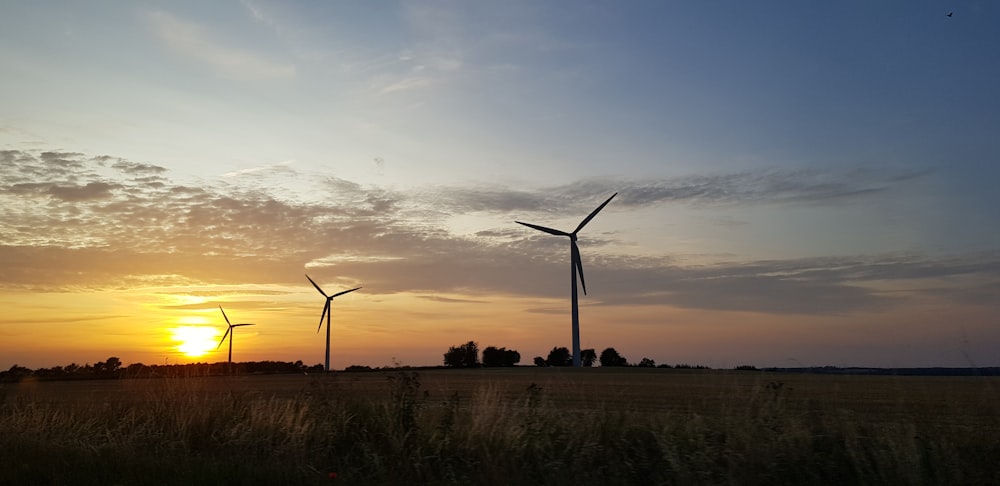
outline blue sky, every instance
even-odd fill
[[[569,340],[564,244],[512,226],[514,218],[568,230],[612,192],[620,194],[580,236],[593,308],[582,310],[584,345],[591,311],[591,345],[670,362],[681,358],[713,365],[775,364],[786,358],[764,344],[788,320],[781,342],[819,364],[938,365],[999,364],[1000,227],[996,214],[1000,118],[999,7],[990,2],[440,2],[220,2],[8,3],[0,6],[0,71],[4,103],[0,121],[3,250],[11,266],[0,283],[8,304],[58,290],[31,276],[43,271],[96,294],[150,281],[178,292],[221,284],[264,289],[258,294],[228,293],[228,299],[277,320],[290,310],[267,299],[278,290],[306,294],[302,270],[366,287],[365,315],[377,315],[378,300],[407,297],[440,305],[407,314],[405,298],[390,319],[405,319],[446,349],[453,334],[429,323],[459,309],[493,308],[535,323],[548,309],[567,320],[542,334],[471,327],[468,339],[503,340],[533,356]],[[95,252],[129,261],[184,259],[180,270],[155,266],[66,268],[67,252]],[[389,349],[415,364],[435,364],[439,355]],[[39,335],[19,330],[16,316],[0,323],[13,336],[28,342]],[[637,327],[613,332],[613,315],[631,315]],[[370,350],[348,358],[386,364]],[[518,283],[521,276],[538,277],[528,289]],[[374,338],[359,331],[357,345]],[[750,338],[757,350],[740,349]]]

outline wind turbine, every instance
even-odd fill
[[[253,323],[247,323],[231,324],[220,304],[220,311],[222,311],[223,316],[227,323],[228,327],[226,332],[222,338],[217,348],[221,347],[221,344],[225,341],[227,336],[229,337],[229,348],[228,361],[231,365],[232,361],[232,342],[234,331],[232,330],[236,327],[254,325]]]
[[[565,236],[570,238],[571,248],[571,281],[572,337],[573,367],[581,367],[579,328],[578,293],[576,279],[579,272],[580,280],[585,296],[586,289],[580,253],[577,243],[577,236],[580,230],[596,216],[618,193],[615,193],[593,211],[570,233],[538,225],[516,221],[515,222],[534,229],[557,236]]]
[[[348,290],[342,291],[332,295],[328,295],[306,274],[307,278],[318,291],[327,299],[321,316],[317,333],[319,332],[323,325],[323,320],[325,316],[327,325],[326,336],[325,365],[325,371],[330,371],[330,327],[331,303],[334,298],[348,293],[353,292],[362,288],[360,287]]]

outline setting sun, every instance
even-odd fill
[[[200,357],[217,347],[216,339],[218,335],[218,330],[212,327],[196,326],[181,326],[173,329],[173,339],[180,343],[175,348],[180,352],[189,357]]]

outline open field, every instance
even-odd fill
[[[0,387],[0,445],[11,465],[0,470],[0,483],[69,484],[139,484],[154,478],[167,484],[227,483],[308,484],[447,484],[472,481],[483,484],[846,484],[1000,484],[995,458],[1000,457],[1000,377],[840,376],[754,372],[620,368],[587,369],[519,368],[509,369],[404,371],[159,379],[24,382]]]

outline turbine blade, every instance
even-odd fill
[[[229,327],[228,327],[226,332],[220,341],[221,342],[217,345],[217,349],[219,348],[229,334],[232,328],[232,326],[231,326]]]
[[[541,231],[558,236],[570,236],[572,235],[563,231],[529,223],[519,222],[521,221],[514,221],[517,223]]]
[[[331,299],[348,293],[353,292],[362,288],[363,287],[359,287],[357,288],[356,288],[339,292],[330,297]]]
[[[253,323],[240,323],[238,324],[234,324],[230,327],[238,327],[243,326],[256,325]]]
[[[330,300],[327,300],[327,301],[325,305],[319,322],[319,326],[317,330],[317,334],[322,329],[323,321],[330,309]]]
[[[572,246],[571,257],[579,275],[582,288],[585,295],[587,294],[582,264],[582,261],[579,249],[575,241],[572,241]]]
[[[581,222],[573,233],[574,234],[578,233],[586,224],[596,216],[596,214],[602,210],[618,193],[614,193],[614,194],[592,212]]]
[[[310,277],[306,274],[307,279],[311,282],[314,287],[325,297],[329,297]]]
[[[223,315],[227,323],[227,324],[231,325],[229,320],[221,306],[221,304],[219,307],[222,312]]]

